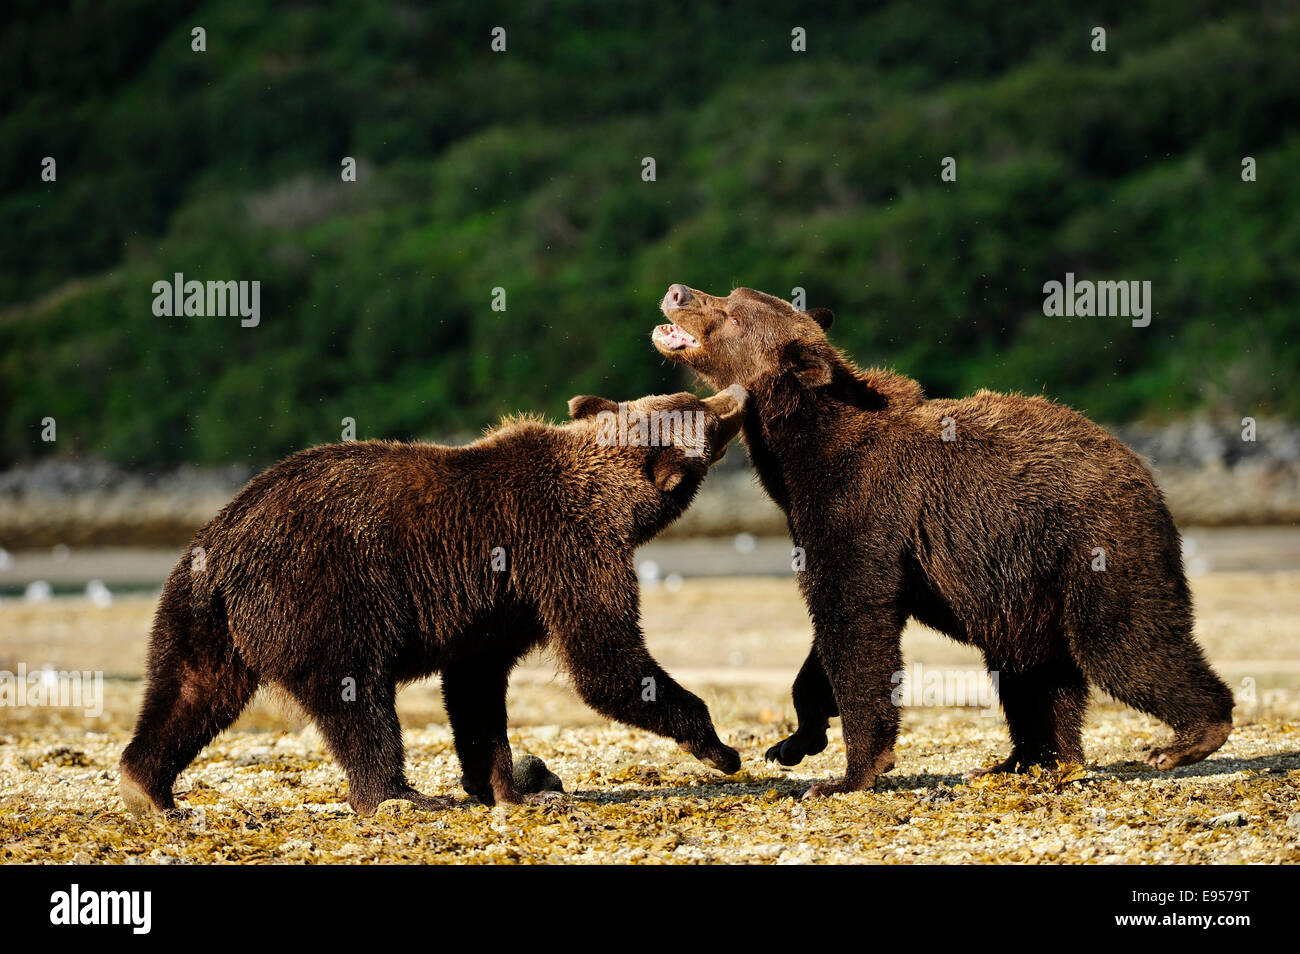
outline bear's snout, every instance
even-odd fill
[[[664,312],[685,306],[692,298],[690,290],[683,284],[677,283],[670,285],[662,303],[662,308]]]

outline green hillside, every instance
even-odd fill
[[[621,398],[690,384],[648,345],[662,291],[674,280],[720,293],[740,283],[836,309],[833,338],[864,364],[887,363],[919,378],[932,395],[988,388],[1044,391],[1107,421],[1171,417],[1206,408],[1232,414],[1300,414],[1300,125],[1300,10],[1288,3],[1072,3],[886,4],[865,15],[832,3],[790,13],[788,4],[584,3],[485,4],[22,2],[0,36],[0,459],[85,452],[125,463],[260,461],[339,436],[341,418],[354,417],[359,438],[472,432],[508,410],[561,414],[568,396],[590,390]],[[1042,285],[1071,271],[1084,278],[1151,281],[1155,312],[1147,329],[1123,318],[1045,318]],[[241,329],[238,318],[154,316],[152,286],[179,271],[188,279],[261,281],[261,324]],[[340,181],[342,157],[357,157],[358,182]],[[790,51],[792,27],[807,29],[807,53]],[[493,26],[507,29],[507,52],[489,50]],[[40,442],[44,417],[58,421],[58,443]],[[57,182],[41,182],[42,157],[57,158]],[[942,157],[957,159],[957,182],[940,181]],[[1092,52],[1090,31],[1106,27],[1108,52]],[[1242,156],[1256,159],[1258,182],[1241,181]],[[207,53],[190,50],[194,26],[206,29]],[[642,181],[642,157],[656,159],[657,182]],[[495,287],[506,289],[506,311],[491,309]]]

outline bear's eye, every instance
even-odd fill
[[[737,327],[741,327],[741,319],[737,316],[733,315],[729,317],[733,326]]]

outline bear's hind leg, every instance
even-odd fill
[[[347,777],[349,785],[347,800],[354,811],[363,816],[373,815],[383,801],[394,799],[406,800],[421,809],[440,810],[455,805],[453,798],[428,796],[414,789],[406,780],[403,741],[395,704],[396,687],[390,676],[376,673],[358,680],[354,698],[344,695],[342,680],[323,682],[308,693],[294,691],[295,696],[312,718]],[[367,668],[358,666],[357,672],[364,672]]]
[[[1082,725],[1087,706],[1089,690],[1083,674],[1073,660],[1067,656],[1052,659],[1032,667],[1000,666],[990,659],[986,661],[990,673],[997,673],[997,691],[1008,725],[1012,742],[1012,752],[1008,758],[993,766],[964,773],[968,779],[987,774],[1023,772],[1033,766],[1054,767],[1059,763],[1082,763],[1084,759],[1081,736]]]
[[[259,684],[257,677],[234,653],[219,662],[198,656],[174,658],[166,654],[151,662],[149,682],[133,738],[120,759],[120,793],[128,809],[137,814],[146,814],[153,810],[166,812],[175,810],[172,788],[177,776],[209,742],[238,718]]]
[[[1210,667],[1190,632],[1190,614],[1163,607],[1145,613],[1140,602],[1123,612],[1096,615],[1084,625],[1076,625],[1072,632],[1074,653],[1088,679],[1121,702],[1158,718],[1174,730],[1173,744],[1152,749],[1144,759],[1150,766],[1165,770],[1200,761],[1223,745],[1232,729],[1233,694]]]

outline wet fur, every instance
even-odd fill
[[[632,558],[634,549],[673,521],[689,505],[708,469],[740,426],[743,404],[734,393],[701,400],[689,394],[643,398],[634,408],[707,411],[703,455],[691,457],[681,447],[611,446],[599,439],[594,409],[618,406],[598,398],[574,399],[575,421],[554,427],[532,419],[514,419],[465,448],[367,441],[324,446],[296,454],[258,476],[191,541],[205,556],[200,568],[187,553],[166,581],[150,639],[147,689],[134,737],[121,756],[121,793],[133,811],[173,810],[173,781],[209,741],[235,720],[260,685],[276,687],[305,709],[348,776],[350,806],[367,815],[386,799],[403,798],[428,809],[450,803],[412,790],[405,778],[402,738],[394,703],[397,686],[439,672],[466,791],[486,802],[519,802],[506,733],[506,686],[511,669],[531,648],[551,645],[584,701],[608,717],[667,736],[718,769],[736,771],[740,758],[719,740],[704,703],[673,681],[647,652],[639,624],[639,589]],[[492,564],[496,547],[505,548],[505,569]],[[642,699],[647,680],[654,680],[654,701]]]
[[[741,382],[752,394],[742,434],[763,487],[786,514],[793,542],[807,553],[799,584],[813,620],[814,645],[793,686],[799,728],[767,753],[787,766],[824,749],[829,716],[841,716],[849,761],[844,779],[812,787],[812,796],[870,788],[892,762],[900,715],[891,698],[891,676],[902,669],[900,636],[909,617],[983,651],[988,669],[999,673],[999,692],[1012,737],[1012,752],[993,772],[1084,760],[1081,730],[1091,686],[1172,726],[1175,740],[1149,754],[1148,763],[1166,769],[1202,759],[1223,744],[1231,730],[1232,693],[1208,665],[1192,634],[1192,612],[1177,529],[1146,465],[1120,441],[1076,412],[1040,397],[981,393],[958,400],[926,400],[917,382],[884,370],[859,370],[825,338],[830,314],[805,315],[782,300],[743,288],[719,299],[691,289],[691,302],[667,315],[701,341],[700,348],[666,354],[689,365],[715,386]],[[1093,570],[1094,548],[1105,550],[1106,570]],[[943,441],[946,418],[955,426],[955,440]]]

